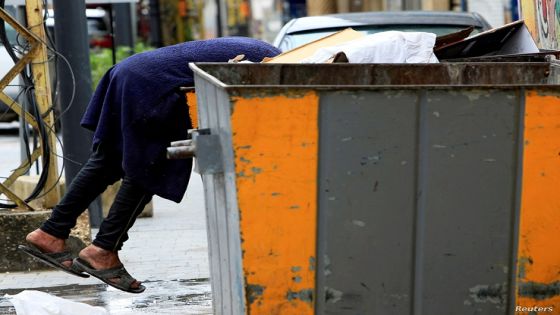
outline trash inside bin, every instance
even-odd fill
[[[199,128],[206,130],[192,139],[205,147],[196,159],[219,161],[220,165],[199,168],[204,179],[214,308],[216,314],[512,314],[518,306],[542,306],[560,310],[559,282],[560,254],[556,249],[560,226],[560,199],[556,191],[560,177],[560,100],[558,63],[494,63],[490,62],[417,65],[373,65],[191,64],[195,74]]]

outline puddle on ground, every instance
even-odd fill
[[[147,288],[142,294],[132,294],[115,289],[104,284],[94,285],[75,285],[44,288],[34,288],[33,290],[43,291],[56,296],[74,301],[102,307],[108,310],[111,315],[154,314],[191,314],[195,315],[212,314],[211,293],[209,279],[194,279],[190,280],[156,281],[148,281],[142,282]],[[8,300],[1,298],[5,294],[15,295],[24,289],[0,290],[0,314],[5,315],[16,315],[15,310]]]

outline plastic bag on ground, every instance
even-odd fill
[[[86,304],[72,301],[57,297],[44,292],[33,290],[25,290],[15,295],[4,295],[14,305],[17,315],[101,315],[109,315],[108,311],[103,308],[98,306],[96,307]]]
[[[436,39],[436,35],[432,33],[420,32],[410,32],[388,31],[370,35],[338,45],[321,48],[312,56],[301,61],[301,63],[322,63],[326,62],[338,53],[343,52],[348,59],[349,63],[435,63],[439,62],[433,51]]]

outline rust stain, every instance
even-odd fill
[[[518,284],[518,295],[520,296],[537,300],[547,300],[556,297],[560,297],[560,281],[556,281],[556,282],[548,284],[533,282],[523,282]]]
[[[249,314],[278,314],[309,315],[314,314],[313,298],[315,283],[316,223],[317,210],[316,189],[318,141],[318,97],[314,92],[276,96],[264,95],[233,99],[232,128],[236,178],[240,218],[240,229],[242,236],[243,270],[246,281],[247,307]],[[266,290],[254,290],[262,287]]]
[[[302,301],[309,304],[313,303],[313,295],[314,290],[312,289],[305,289],[296,292],[289,290],[286,295],[286,299],[289,301],[297,300]]]
[[[474,287],[469,289],[470,293],[470,296],[475,303],[489,303],[496,304],[502,307],[506,305],[509,290],[507,283],[497,283],[499,284],[487,285],[478,285]]]
[[[560,310],[560,297],[558,293],[558,284],[560,280],[560,253],[558,249],[560,242],[560,195],[558,191],[560,184],[560,131],[560,95],[549,95],[536,91],[528,91],[526,97],[526,110],[524,120],[524,140],[522,189],[518,256],[517,263],[518,271],[517,275],[516,306],[532,306],[552,307],[556,310]]]
[[[246,284],[245,289],[246,291],[247,305],[250,305],[256,302],[261,299],[265,290],[266,289],[262,286],[253,284]]]

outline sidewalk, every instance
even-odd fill
[[[131,294],[114,289],[94,278],[82,279],[56,270],[24,273],[20,272],[0,274],[0,297],[6,293],[15,294],[25,289],[33,289],[48,292],[57,296],[94,305],[104,306],[112,314],[212,314],[210,290],[206,229],[202,183],[199,174],[193,174],[187,194],[182,202],[178,204],[156,197],[154,199],[154,216],[150,218],[139,218],[129,233],[130,237],[120,253],[121,259],[129,272],[146,286],[146,291],[141,294]],[[15,314],[9,308],[6,300],[0,300],[0,314]]]

